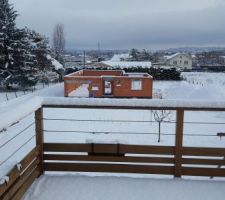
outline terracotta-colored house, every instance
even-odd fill
[[[105,97],[120,98],[133,98],[131,97],[140,98],[152,98],[153,82],[153,78],[149,74],[145,73],[126,73],[122,70],[82,70],[77,72],[70,74],[64,77],[64,96],[66,97],[71,96],[76,97],[81,96],[101,98]]]

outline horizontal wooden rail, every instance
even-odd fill
[[[62,163],[52,162],[50,163],[44,163],[44,167],[45,171],[66,171],[87,172],[100,172],[121,173],[134,173],[155,174],[165,174],[169,175],[174,173],[174,167],[166,166],[155,166],[137,165],[117,164],[105,164],[85,163]]]
[[[225,169],[223,168],[206,168],[194,167],[196,168],[192,167],[182,167],[182,174],[188,176],[199,176],[216,177],[225,177]]]
[[[137,145],[115,144],[87,144],[49,143],[44,143],[44,168],[48,171],[67,171],[102,172],[123,173],[125,169],[127,173],[145,173],[162,174],[165,169],[172,169],[163,167],[173,167],[173,174],[175,170],[175,147],[171,146],[157,146]],[[216,169],[217,166],[225,165],[225,160],[223,159],[225,151],[223,148],[189,147],[182,147],[182,153],[180,175],[194,176],[198,172],[201,165],[207,166],[199,176],[207,175],[210,176],[223,176],[225,169]],[[77,155],[81,152],[86,153],[86,155]],[[156,165],[161,170],[154,170]],[[116,170],[112,169],[115,167],[119,168]],[[123,164],[115,164],[117,163],[125,163]],[[96,166],[93,168],[89,167],[91,166]],[[215,159],[210,158],[215,156]],[[144,167],[140,164],[145,164]],[[196,167],[189,167],[195,165]],[[186,156],[192,156],[190,157],[184,157]],[[60,163],[56,162],[60,160]],[[128,167],[132,165],[132,168]]]
[[[182,164],[197,165],[225,165],[225,160],[213,159],[203,159],[195,158],[197,159],[189,158],[182,158]]]
[[[183,155],[186,156],[207,156],[224,157],[225,155],[225,148],[216,148],[200,147],[183,147]]]
[[[123,154],[149,154],[170,155],[174,155],[174,147],[172,146],[158,146],[138,145],[129,145],[121,144],[120,143],[119,148],[117,144],[94,144],[86,143],[88,144],[72,143],[44,143],[44,152],[73,152],[102,153],[113,153],[118,154],[116,153]]]
[[[44,154],[44,160],[46,160],[53,161],[51,160],[58,161],[74,161],[101,162],[119,162],[124,163],[122,162],[129,163],[159,163],[170,164],[174,164],[174,158],[162,157],[143,157],[125,156],[98,156],[72,155],[53,154]]]

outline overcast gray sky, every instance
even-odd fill
[[[14,6],[20,15],[17,20],[19,27],[27,26],[51,38],[53,28],[56,23],[63,23],[65,27],[67,48],[84,49],[93,49],[97,48],[97,43],[100,42],[103,49],[128,49],[133,47],[138,48],[157,49],[162,48],[184,46],[225,46],[225,0],[9,0]]]

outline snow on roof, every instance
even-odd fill
[[[105,61],[100,62],[107,65],[108,65],[115,68],[122,68],[120,69],[127,68],[136,67],[149,68],[153,65],[152,64],[149,60],[149,62],[143,61],[144,62],[136,61],[122,61],[121,59],[131,58],[132,57],[128,54],[115,54],[112,58],[111,60]]]
[[[164,56],[164,58],[166,58],[168,60],[173,58],[181,54],[182,53],[175,53],[175,54],[168,56]]]
[[[105,61],[101,62],[107,65],[111,65],[109,66],[116,68],[118,67],[122,69],[125,68],[138,67],[147,68],[151,68],[152,64],[153,63],[149,62],[144,61],[146,62],[130,61],[114,61],[110,60],[109,61]]]
[[[116,54],[111,58],[111,61],[117,62],[122,60],[120,59],[124,59],[132,57],[128,54]]]
[[[60,63],[55,59],[50,56],[52,55],[47,55],[47,59],[51,60],[52,65],[54,66],[55,70],[58,70],[63,68],[63,65]]]
[[[187,55],[189,54],[181,53],[175,53],[175,54],[167,56],[164,56],[164,59],[165,57],[168,61],[169,60],[177,56],[181,55],[186,56],[191,58],[195,58],[194,57]]]

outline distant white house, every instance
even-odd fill
[[[164,56],[164,61],[166,65],[173,66],[177,67],[183,70],[191,70],[192,68],[192,57],[190,55],[183,53],[178,53],[168,56]]]
[[[122,68],[120,69],[126,68],[139,67],[146,68],[150,68],[152,67],[152,63],[148,61],[123,61],[126,59],[130,58],[130,55],[128,54],[115,54],[112,58],[111,60],[106,61],[102,61],[102,63],[103,63],[110,66],[114,68]]]

